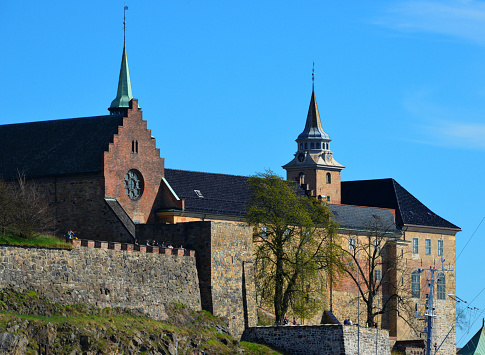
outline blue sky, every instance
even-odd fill
[[[485,216],[485,191],[481,183],[485,170],[485,2],[473,0],[405,1],[244,1],[170,1],[128,2],[126,39],[133,90],[168,168],[247,175],[269,168],[283,176],[281,166],[290,161],[296,149],[295,139],[303,129],[310,99],[312,62],[315,62],[315,91],[324,128],[333,140],[331,146],[335,158],[347,168],[342,173],[343,181],[392,177],[435,212],[464,229],[457,237],[457,255]],[[0,64],[2,75],[1,95],[3,106],[0,124],[108,114],[107,108],[115,96],[123,43],[123,3],[119,1],[14,1],[2,1]],[[476,232],[457,262],[458,296],[481,310],[485,310],[485,282],[475,269],[483,256],[485,222]],[[479,319],[458,345],[463,345],[481,326]]]

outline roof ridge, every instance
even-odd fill
[[[22,125],[33,124],[57,122],[63,122],[71,120],[98,118],[102,118],[107,117],[107,118],[116,117],[120,117],[123,115],[100,115],[96,116],[76,117],[68,118],[64,118],[48,120],[36,121],[26,122],[14,123],[4,124],[0,125],[3,127],[8,126]]]
[[[221,173],[203,172],[199,171],[187,170],[181,169],[177,169],[165,168],[165,171],[169,170],[172,171],[178,171],[195,173],[204,174],[217,175],[228,176],[232,176],[244,178],[249,178],[249,176],[240,175]]]
[[[347,204],[329,204],[329,209],[332,206],[347,206],[351,207],[366,208],[374,209],[389,210],[396,210],[393,208],[380,207],[366,206],[355,205]]]

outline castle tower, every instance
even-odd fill
[[[330,144],[331,140],[328,134],[323,130],[316,100],[313,88],[305,127],[303,131],[296,140],[297,144],[297,151],[295,154],[294,159],[282,167],[287,171],[287,180],[292,181],[298,181],[307,191],[309,195],[322,198],[331,203],[336,204],[341,204],[341,182],[340,173],[344,166],[340,164],[333,158],[333,154],[330,148]]]

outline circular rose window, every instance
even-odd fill
[[[127,174],[125,175],[124,179],[124,183],[125,191],[129,198],[133,200],[140,198],[143,192],[143,182],[142,178],[141,173],[135,170],[129,170]]]

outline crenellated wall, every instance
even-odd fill
[[[133,246],[124,250],[105,249],[102,244],[89,241],[87,247],[75,247],[71,250],[28,247],[0,246],[0,288],[11,287],[22,290],[33,290],[52,301],[63,304],[84,303],[99,307],[122,307],[139,309],[155,319],[166,319],[165,307],[174,302],[182,303],[195,310],[201,309],[199,288],[195,258],[191,256],[171,255],[145,252],[133,250]]]

